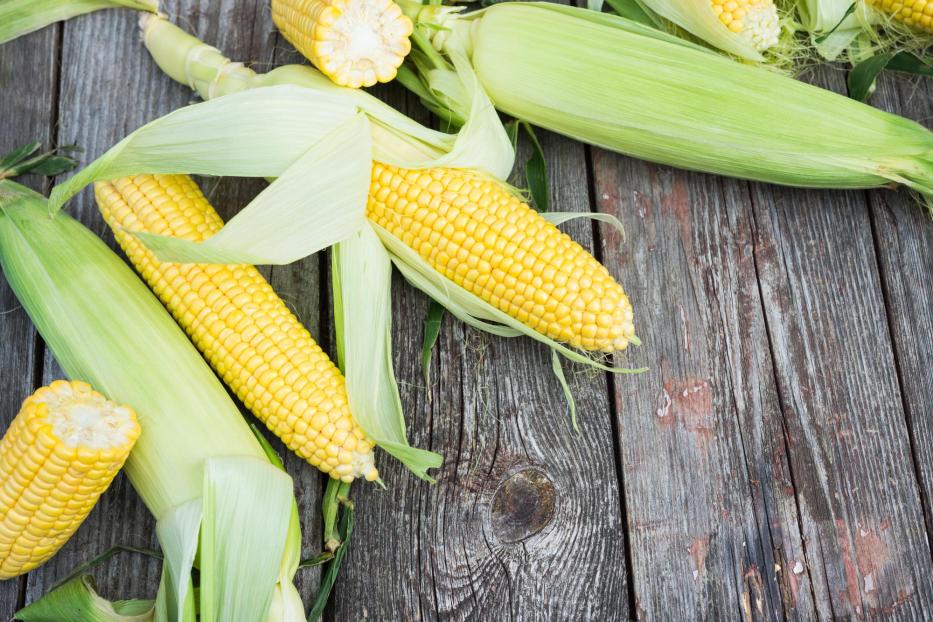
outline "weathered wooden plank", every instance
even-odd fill
[[[625,359],[651,369],[646,374],[614,382],[637,611],[645,619],[811,619],[815,614],[798,526],[760,298],[756,283],[747,189],[744,183],[670,169],[594,149],[593,170],[598,211],[617,215],[627,228],[624,242],[615,231],[604,230],[604,260],[625,286],[635,307],[636,331],[645,344]]]
[[[389,493],[365,486],[357,491],[358,522],[344,572],[335,595],[333,619],[467,620],[472,619],[621,619],[628,616],[624,539],[605,376],[568,368],[577,395],[582,436],[575,436],[561,392],[551,375],[549,352],[526,339],[506,340],[484,336],[446,317],[428,384],[422,376],[418,355],[427,298],[395,279],[395,360],[413,443],[443,453],[446,459],[433,487],[415,479],[387,457],[380,460]],[[589,203],[582,146],[542,132],[548,154],[554,204],[563,210],[587,211]],[[589,223],[575,223],[570,229],[575,238],[590,246],[593,233]],[[521,176],[512,180],[524,186]]]
[[[881,278],[899,378],[901,394],[911,433],[911,442],[925,509],[928,538],[933,538],[933,373],[933,347],[929,344],[933,331],[933,253],[933,224],[928,216],[907,193],[871,192],[869,197],[874,228],[874,242],[879,261]],[[879,82],[879,88],[872,100],[875,105],[928,125],[933,117],[933,87],[928,80],[912,81],[900,76],[885,75]]]
[[[139,43],[134,14],[99,14],[71,22],[66,26],[61,124],[63,139],[80,143],[86,150],[88,160],[97,156],[134,128],[193,100],[195,96],[186,88],[171,81],[158,70]],[[29,598],[40,596],[57,576],[114,542],[156,546],[152,534],[152,519],[122,478],[106,496],[87,522],[49,568],[30,582]],[[254,59],[266,63],[271,62],[275,40],[266,5],[240,1],[219,3],[176,3],[163,6],[174,18],[235,58]],[[115,595],[152,595],[157,584],[159,565],[125,557],[97,572],[105,592]],[[312,260],[309,265],[298,264],[272,272],[272,284],[287,292],[286,297],[306,321],[316,322],[319,306],[316,262]],[[275,440],[295,481],[298,500],[305,513],[305,549],[313,552],[320,548],[319,504],[320,482],[316,471],[284,450]],[[205,180],[204,187],[225,217],[229,217],[261,188],[262,183],[242,180],[218,185],[216,180]],[[90,189],[85,191],[70,204],[71,211],[112,244],[112,238],[99,217]],[[304,571],[298,584],[306,601],[317,590],[318,572]],[[53,376],[59,372],[50,359],[47,374]],[[100,93],[106,93],[110,99],[102,103]]]
[[[57,29],[52,27],[0,46],[0,116],[9,121],[0,125],[0,153],[5,153],[33,140],[40,140],[47,149],[53,140],[53,117],[57,78],[56,66],[58,55]],[[8,286],[4,278],[0,277],[0,343],[5,344],[0,350],[0,427],[4,432],[18,411],[20,404],[36,387],[36,334],[25,312]],[[0,582],[0,619],[10,619],[17,608],[22,605],[22,594],[25,589],[26,578]],[[18,180],[40,191],[44,190],[45,180],[31,176]]]
[[[841,618],[890,614],[899,619],[922,619],[933,607],[933,570],[896,371],[894,356],[864,193],[820,192],[752,186],[756,228],[755,253],[804,536],[819,611]],[[838,82],[822,82],[838,88]]]

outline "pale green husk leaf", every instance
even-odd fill
[[[158,0],[1,0],[0,5],[0,44],[45,27],[55,22],[69,19],[73,17],[101,9],[116,8],[127,8],[141,11],[158,12]]]
[[[391,262],[388,254],[371,227],[367,225],[354,235],[340,243],[333,249],[333,275],[335,306],[335,325],[340,365],[346,377],[350,405],[355,419],[367,434],[385,450],[405,464],[414,473],[425,480],[431,480],[426,471],[440,466],[443,457],[435,453],[410,447],[406,437],[404,416],[393,371],[391,347]]]
[[[37,601],[18,611],[13,619],[28,622],[152,622],[154,602],[150,600],[117,601],[113,602],[108,601],[97,594],[92,576],[83,574],[54,589]]]
[[[196,498],[171,510],[156,523],[156,531],[164,556],[163,582],[158,593],[156,608],[156,622],[172,620],[194,620],[194,603],[191,573],[198,547],[198,540],[203,513],[203,504],[201,498]]]
[[[266,458],[240,457],[219,457],[206,462],[203,501],[204,517],[202,523],[199,561],[201,573],[199,618],[201,622],[223,622],[236,619],[263,620],[269,608],[286,544],[293,503],[292,480],[288,475],[271,464]]]
[[[365,223],[365,210],[370,179],[371,155],[369,124],[365,115],[357,114],[339,125],[314,145],[211,238],[202,243],[139,232],[138,237],[163,260],[177,262],[214,263],[285,264],[298,260],[349,236]]]

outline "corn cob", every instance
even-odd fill
[[[733,32],[747,38],[757,51],[764,51],[777,43],[780,35],[781,30],[777,10],[772,0],[710,0],[712,8],[723,25]]]
[[[295,453],[332,477],[348,482],[359,476],[371,481],[377,479],[372,443],[350,415],[344,377],[253,265],[163,264],[129,232],[141,231],[203,241],[221,229],[222,221],[190,177],[179,175],[145,175],[96,184],[96,197],[101,212],[127,256],[216,371],[242,402]]]
[[[585,350],[610,352],[625,349],[634,334],[632,307],[621,287],[594,257],[510,192],[503,184],[475,172],[445,168],[406,170],[374,162],[367,214],[371,220],[403,241],[447,278],[544,335]]]
[[[128,407],[115,404],[83,382],[59,380],[39,389],[23,403],[21,410],[0,443],[0,579],[8,579],[32,570],[51,558],[82,523],[125,462],[140,432],[135,413]]]
[[[868,0],[869,4],[879,11],[894,18],[909,27],[933,34],[933,3],[929,0]]]
[[[274,22],[288,40],[317,67],[337,84],[354,88],[390,81],[395,77],[397,69],[411,49],[409,38],[413,30],[413,23],[392,0],[272,0],[272,13]]]

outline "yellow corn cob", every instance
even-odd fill
[[[374,162],[367,216],[409,246],[447,278],[539,332],[582,349],[610,352],[626,348],[634,334],[632,307],[621,287],[594,257],[515,196],[503,184],[476,173],[458,169],[405,170]]]
[[[348,482],[359,476],[372,481],[379,477],[373,458],[373,445],[350,415],[344,377],[253,265],[163,264],[128,231],[141,231],[199,241],[209,237],[221,229],[223,222],[191,179],[181,175],[144,175],[96,184],[97,204],[124,252],[224,381],[253,413],[294,452],[332,477]]]
[[[868,0],[869,4],[878,10],[890,16],[908,26],[928,33],[933,34],[933,1],[927,0]]]
[[[115,404],[83,382],[59,380],[39,389],[23,403],[21,410],[0,442],[0,579],[8,579],[32,570],[52,557],[84,520],[124,463],[140,432],[135,413],[128,407]]]
[[[409,38],[413,30],[413,23],[392,0],[272,0],[272,13],[274,22],[288,40],[319,69],[339,85],[355,88],[391,81],[411,48]]]
[[[733,32],[741,35],[749,40],[758,51],[764,51],[778,42],[781,29],[777,9],[772,0],[710,0],[712,8],[721,22]]]

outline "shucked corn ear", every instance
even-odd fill
[[[143,175],[95,184],[97,202],[103,216],[129,259],[217,372],[246,406],[295,453],[331,476],[348,482],[359,476],[371,481],[379,478],[373,459],[373,445],[350,415],[344,377],[255,267],[250,265],[178,264],[161,262],[131,232],[141,231],[198,241],[211,237],[223,227],[222,220],[190,177],[182,175]]]
[[[0,443],[0,579],[8,579],[32,570],[50,559],[82,523],[125,462],[140,432],[135,413],[131,408],[115,404],[83,382],[59,380],[39,389],[27,399]]]
[[[587,350],[609,352],[624,349],[633,338],[632,308],[623,290],[598,261],[514,195],[506,185],[472,170],[439,167],[415,170],[396,167],[373,161],[366,214],[370,220],[409,246],[443,276],[545,336]],[[190,70],[199,76],[195,83],[203,97],[217,97],[244,88],[290,82],[301,85],[321,77],[305,67],[285,67],[261,76],[237,64],[233,79],[213,81],[225,73],[230,62],[216,51],[191,53],[206,46],[165,21],[155,18],[143,20],[144,39],[159,66],[178,80]],[[364,93],[354,92],[353,96],[370,97]]]
[[[626,348],[634,334],[632,307],[621,286],[594,257],[514,195],[504,184],[478,173],[456,169],[406,170],[374,162],[367,214],[371,220],[400,239],[447,278],[544,335],[585,350],[610,352]]]
[[[773,0],[710,0],[712,9],[722,24],[731,31],[747,39],[757,51],[764,51],[777,43],[781,30],[779,17]]]
[[[339,85],[356,88],[391,81],[411,48],[409,38],[413,29],[412,22],[392,0],[271,0],[273,21],[289,41],[326,75]]]

